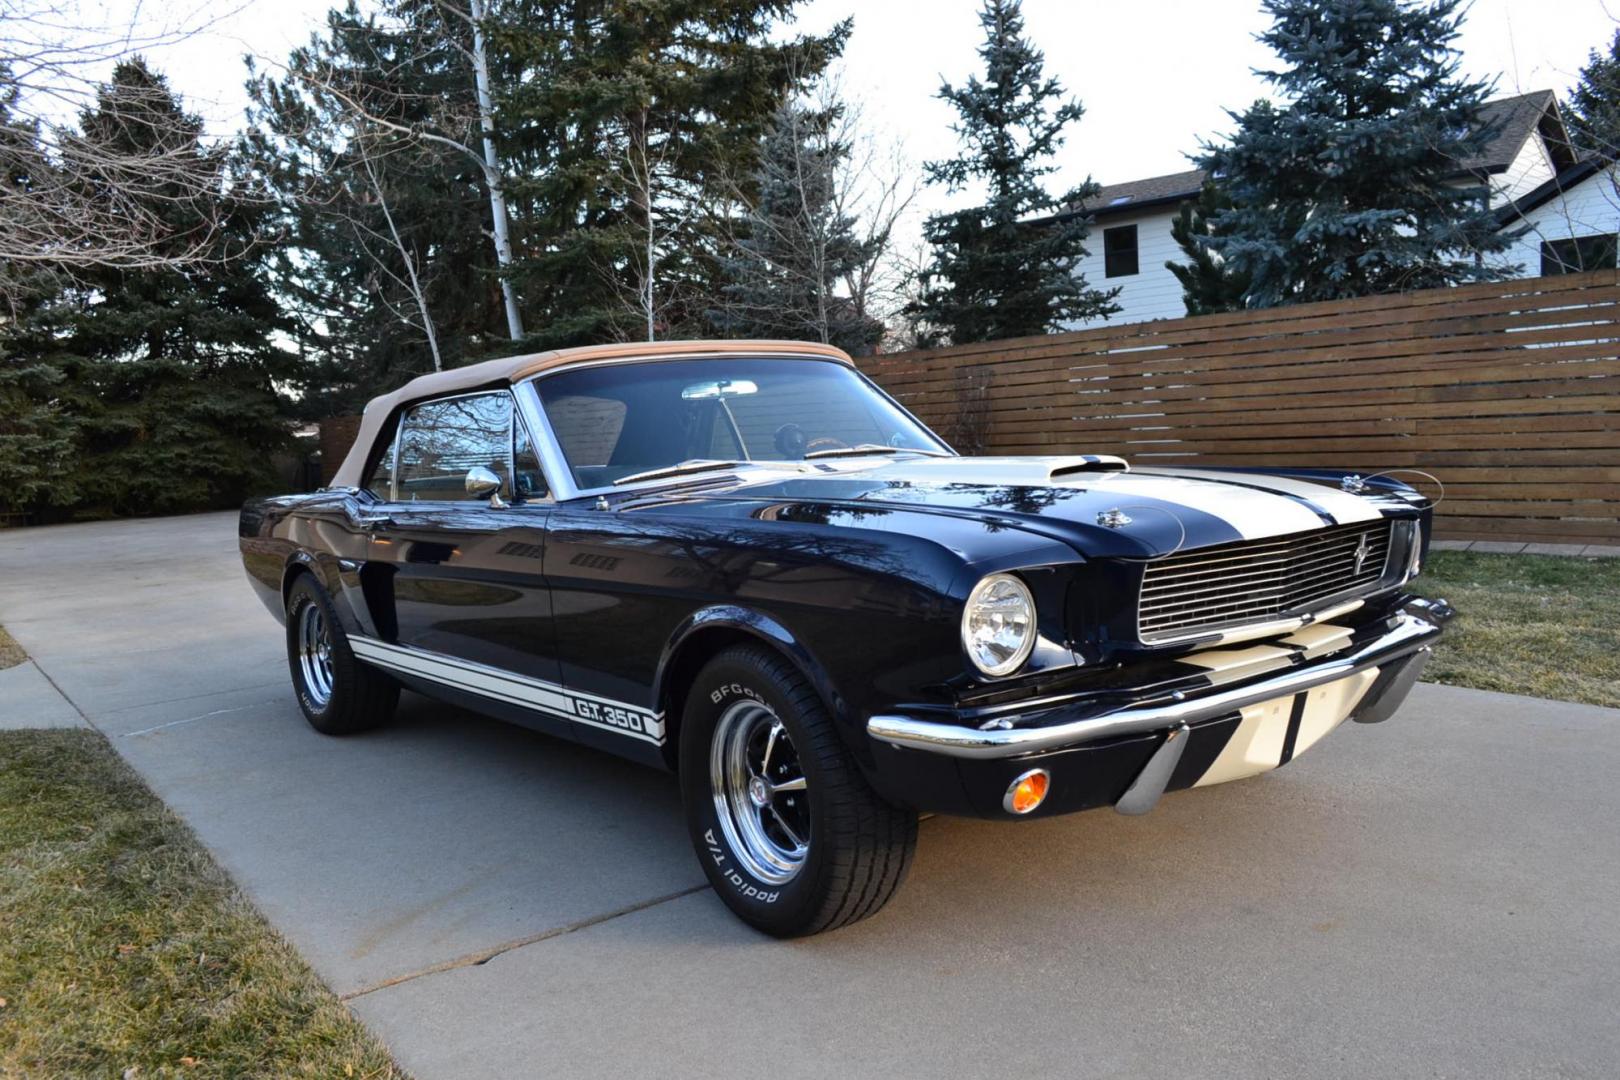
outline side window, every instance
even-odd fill
[[[465,489],[466,473],[477,466],[489,469],[502,480],[504,493],[512,492],[512,399],[508,393],[498,392],[457,397],[415,406],[404,415],[401,425],[396,497],[402,501],[442,501],[470,499]]]
[[[532,441],[525,424],[518,418],[513,424],[514,491],[516,498],[522,500],[545,499],[548,494],[548,488]]]
[[[378,453],[377,460],[371,475],[365,486],[376,497],[384,501],[392,499],[392,486],[394,462],[394,446],[397,435],[397,425],[391,425],[380,441],[387,440]]]

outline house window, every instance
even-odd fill
[[[1135,275],[1139,272],[1138,251],[1138,227],[1133,224],[1105,229],[1103,233],[1105,265],[1106,278]]]
[[[1615,235],[1594,235],[1543,242],[1541,249],[1541,272],[1543,276],[1617,268],[1617,239]]]

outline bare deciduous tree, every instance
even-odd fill
[[[689,224],[712,210],[704,198],[678,179],[671,164],[678,145],[674,133],[657,131],[646,108],[635,111],[605,133],[611,144],[622,147],[606,183],[626,207],[627,229],[633,231],[632,255],[624,266],[603,261],[596,270],[617,288],[629,319],[646,341],[656,341],[671,312],[691,298],[682,295],[677,283],[664,273],[679,237],[685,235]]]
[[[31,275],[105,268],[141,269],[174,268],[241,257],[243,248],[221,243],[222,189],[231,182],[220,155],[197,152],[193,119],[179,114],[164,118],[157,109],[140,110],[141,123],[170,123],[175,130],[158,132],[138,150],[122,150],[115,141],[78,138],[67,121],[95,102],[99,84],[114,63],[194,35],[240,9],[212,10],[201,7],[156,25],[136,20],[121,26],[98,23],[99,7],[88,11],[72,0],[0,0],[0,269],[0,298],[10,299]]]
[[[377,167],[377,158],[381,153],[363,133],[351,140],[351,148],[362,169],[387,228],[387,235],[382,235],[355,216],[347,217],[358,242],[380,274],[387,277],[409,294],[416,310],[414,318],[399,310],[390,303],[385,290],[377,290],[378,297],[401,322],[415,326],[422,331],[429,347],[435,372],[444,369],[437,333],[428,302],[426,285],[422,277],[423,270],[416,251],[403,237],[395,220],[385,188]],[[390,260],[375,253],[371,245],[378,241],[386,243],[397,257],[403,270],[403,275],[394,271]]]
[[[716,304],[719,324],[743,333],[777,332],[862,348],[875,347],[884,320],[902,305],[907,272],[892,254],[896,229],[917,195],[920,186],[898,147],[867,131],[860,107],[847,103],[835,79],[825,79],[806,97],[783,104],[762,149],[754,175],[729,180],[730,202],[747,206],[747,216],[723,233],[730,286]]]

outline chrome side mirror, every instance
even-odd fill
[[[468,471],[465,478],[465,491],[472,498],[488,498],[491,508],[503,508],[507,505],[499,494],[502,484],[500,477],[488,467],[476,466]]]

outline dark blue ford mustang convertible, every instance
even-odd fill
[[[1112,456],[962,458],[829,347],[780,342],[691,342],[575,350],[492,361],[421,378],[371,404],[333,486],[313,494],[252,501],[242,511],[239,542],[249,578],[285,626],[290,671],[303,712],[318,731],[342,735],[388,721],[402,687],[678,772],[691,839],[716,892],[742,919],[769,933],[794,936],[834,928],[875,913],[900,886],[915,849],[919,811],[1019,820],[1104,806],[1143,814],[1167,791],[1245,778],[1289,763],[1345,720],[1384,721],[1406,696],[1451,611],[1405,591],[1425,557],[1432,510],[1421,494],[1391,479],[1318,472],[1135,468]]]

